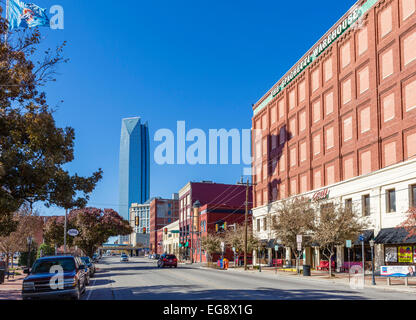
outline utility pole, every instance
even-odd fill
[[[67,230],[67,209],[65,209],[65,214],[64,229],[64,254],[66,254],[66,250]]]

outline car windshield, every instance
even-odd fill
[[[81,257],[81,260],[85,263],[89,264],[90,262],[90,261],[89,257]]]
[[[32,274],[51,273],[50,270],[53,266],[58,265],[62,267],[64,271],[65,272],[69,272],[74,270],[75,268],[75,262],[73,258],[55,258],[57,259],[44,260],[46,259],[38,260],[36,261],[31,271]]]

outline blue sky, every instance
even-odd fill
[[[69,43],[64,54],[70,59],[68,64],[60,66],[57,81],[46,86],[50,106],[60,105],[55,114],[58,126],[72,126],[76,133],[75,160],[66,167],[72,172],[87,176],[101,166],[105,174],[90,199],[89,206],[118,209],[118,169],[119,141],[122,118],[138,116],[150,123],[151,155],[158,143],[153,141],[154,132],[162,127],[176,131],[176,121],[185,120],[187,128],[216,129],[251,128],[252,105],[297,62],[309,48],[353,5],[354,1],[219,1],[127,1],[33,0],[37,4],[48,9],[53,5],[61,5],[65,11],[65,30],[42,29],[45,44],[53,47],[65,40]],[[151,196],[169,197],[189,181],[211,180],[223,183],[234,183],[241,178],[243,165],[157,165],[151,156]],[[38,207],[42,214],[63,214],[63,209]]]

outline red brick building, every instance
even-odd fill
[[[372,172],[409,159],[416,156],[416,0],[361,0],[324,35],[311,50],[306,53],[292,69],[253,106],[254,114],[252,122],[253,129],[260,129],[261,133],[253,136],[253,147],[256,159],[253,165],[254,180],[257,184],[254,190],[255,207],[296,194],[309,191]]]
[[[191,250],[195,251],[193,255],[194,259],[197,256],[196,247],[192,245],[198,242],[198,237],[193,228],[194,217],[192,207],[194,203],[198,200],[202,207],[206,205],[222,207],[227,207],[237,209],[245,210],[246,192],[246,186],[242,185],[235,185],[214,183],[210,181],[205,181],[203,182],[190,182],[179,191],[179,219],[180,241],[181,244],[188,242],[188,247],[185,247],[185,252],[184,254],[187,259],[191,259]],[[249,186],[248,200],[249,210],[252,208],[252,190]]]
[[[158,245],[158,242],[163,240],[162,235],[160,240],[158,240],[158,231],[167,225],[179,219],[179,214],[178,199],[169,199],[155,198],[151,201],[150,206],[150,252],[159,254],[163,253],[163,245]],[[175,194],[174,197],[178,197]]]

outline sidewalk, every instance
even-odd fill
[[[349,279],[349,273],[334,273],[332,278],[329,277],[329,273],[325,271],[311,271],[311,276],[304,276],[295,272],[291,271],[276,270],[276,268],[270,267],[262,267],[260,273],[258,269],[250,269],[246,271],[242,267],[236,268],[230,267],[229,269],[225,270],[210,268],[205,265],[202,265],[197,268],[206,269],[217,270],[221,272],[234,272],[256,274],[272,275],[276,275],[276,277],[286,277],[299,280],[301,281],[330,282],[349,286],[349,283],[357,279],[361,280],[363,275],[351,275]],[[409,278],[407,288],[405,285],[405,278],[391,278],[391,285],[388,286],[386,277],[375,276],[375,281],[376,285],[372,285],[372,275],[367,273],[365,274],[365,288],[371,288],[390,291],[406,292],[416,294],[416,277],[412,278]]]
[[[15,275],[13,280],[11,277],[8,281],[6,278],[4,283],[0,284],[0,300],[21,300],[21,298],[22,282],[26,275]]]

